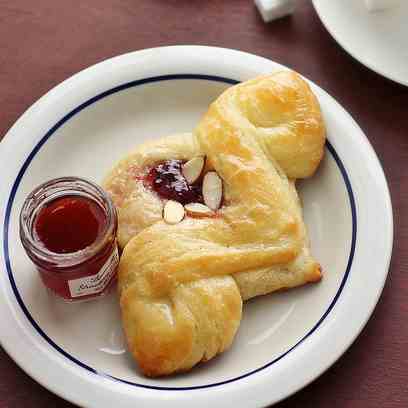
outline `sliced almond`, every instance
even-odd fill
[[[189,184],[193,184],[196,180],[197,181],[201,174],[204,167],[205,162],[204,157],[200,156],[197,156],[186,162],[182,167],[182,171],[183,175]]]
[[[194,216],[199,217],[208,216],[214,213],[213,212],[207,205],[206,205],[199,203],[189,203],[184,206],[185,209],[188,214]]]
[[[185,213],[185,211],[183,205],[177,201],[169,200],[165,205],[163,211],[163,217],[166,223],[171,224],[176,224],[183,220]]]
[[[209,208],[215,211],[220,207],[222,199],[223,189],[222,181],[216,172],[212,171],[206,173],[203,180],[202,190],[204,202]]]

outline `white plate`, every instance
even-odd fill
[[[313,251],[324,267],[324,278],[321,283],[253,300],[245,305],[244,318],[237,337],[230,351],[186,374],[162,379],[148,379],[140,375],[124,347],[115,293],[100,301],[74,305],[61,303],[48,296],[22,248],[18,235],[18,214],[24,198],[32,188],[47,179],[64,175],[80,175],[99,181],[116,160],[141,141],[175,132],[191,130],[210,102],[232,83],[283,68],[278,64],[260,57],[236,51],[211,47],[179,46],[139,51],[108,60],[79,73],[56,87],[34,104],[14,125],[0,145],[2,180],[0,184],[2,236],[0,288],[1,340],[3,346],[16,362],[37,381],[64,398],[86,407],[138,406],[199,407],[226,405],[240,407],[261,406],[275,402],[295,392],[321,374],[346,350],[365,324],[377,302],[387,275],[391,252],[393,231],[392,212],[386,180],[375,154],[359,127],[341,106],[320,88],[312,84],[321,104],[328,131],[328,143],[325,158],[316,176],[300,185]]]
[[[343,0],[339,1],[313,0],[313,4],[323,24],[335,40],[352,56],[366,66],[381,75],[404,85],[408,85],[408,1],[400,0],[396,6],[383,11],[369,12],[365,6],[364,0]]]

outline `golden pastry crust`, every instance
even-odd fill
[[[124,248],[119,267],[119,288],[123,322],[130,349],[143,372],[151,377],[189,369],[199,362],[208,360],[229,347],[240,324],[242,301],[258,295],[319,280],[321,276],[320,266],[310,254],[307,235],[293,179],[312,175],[323,155],[325,132],[318,102],[306,82],[293,72],[283,71],[246,82],[228,89],[212,104],[192,135],[184,134],[143,145],[116,166],[105,181],[105,188],[111,193],[119,212],[119,244]],[[218,211],[218,217],[197,219],[186,217],[180,224],[168,225],[161,218],[163,203],[155,194],[144,187],[140,177],[148,166],[166,159],[187,159],[204,154],[207,158],[207,167],[216,171],[223,181],[225,205]]]

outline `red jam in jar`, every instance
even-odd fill
[[[106,293],[116,279],[116,274],[119,258],[116,240],[117,226],[117,214],[110,197],[97,185],[89,181],[74,177],[64,177],[47,182],[39,186],[27,197],[20,214],[20,234],[23,245],[28,255],[36,266],[44,284],[50,291],[66,300],[72,301],[83,300],[98,297]]]

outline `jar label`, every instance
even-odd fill
[[[97,293],[103,290],[108,284],[115,273],[119,262],[119,256],[117,247],[116,246],[111,255],[99,271],[99,272],[93,275],[81,278],[70,280],[68,282],[71,297],[73,298]]]

